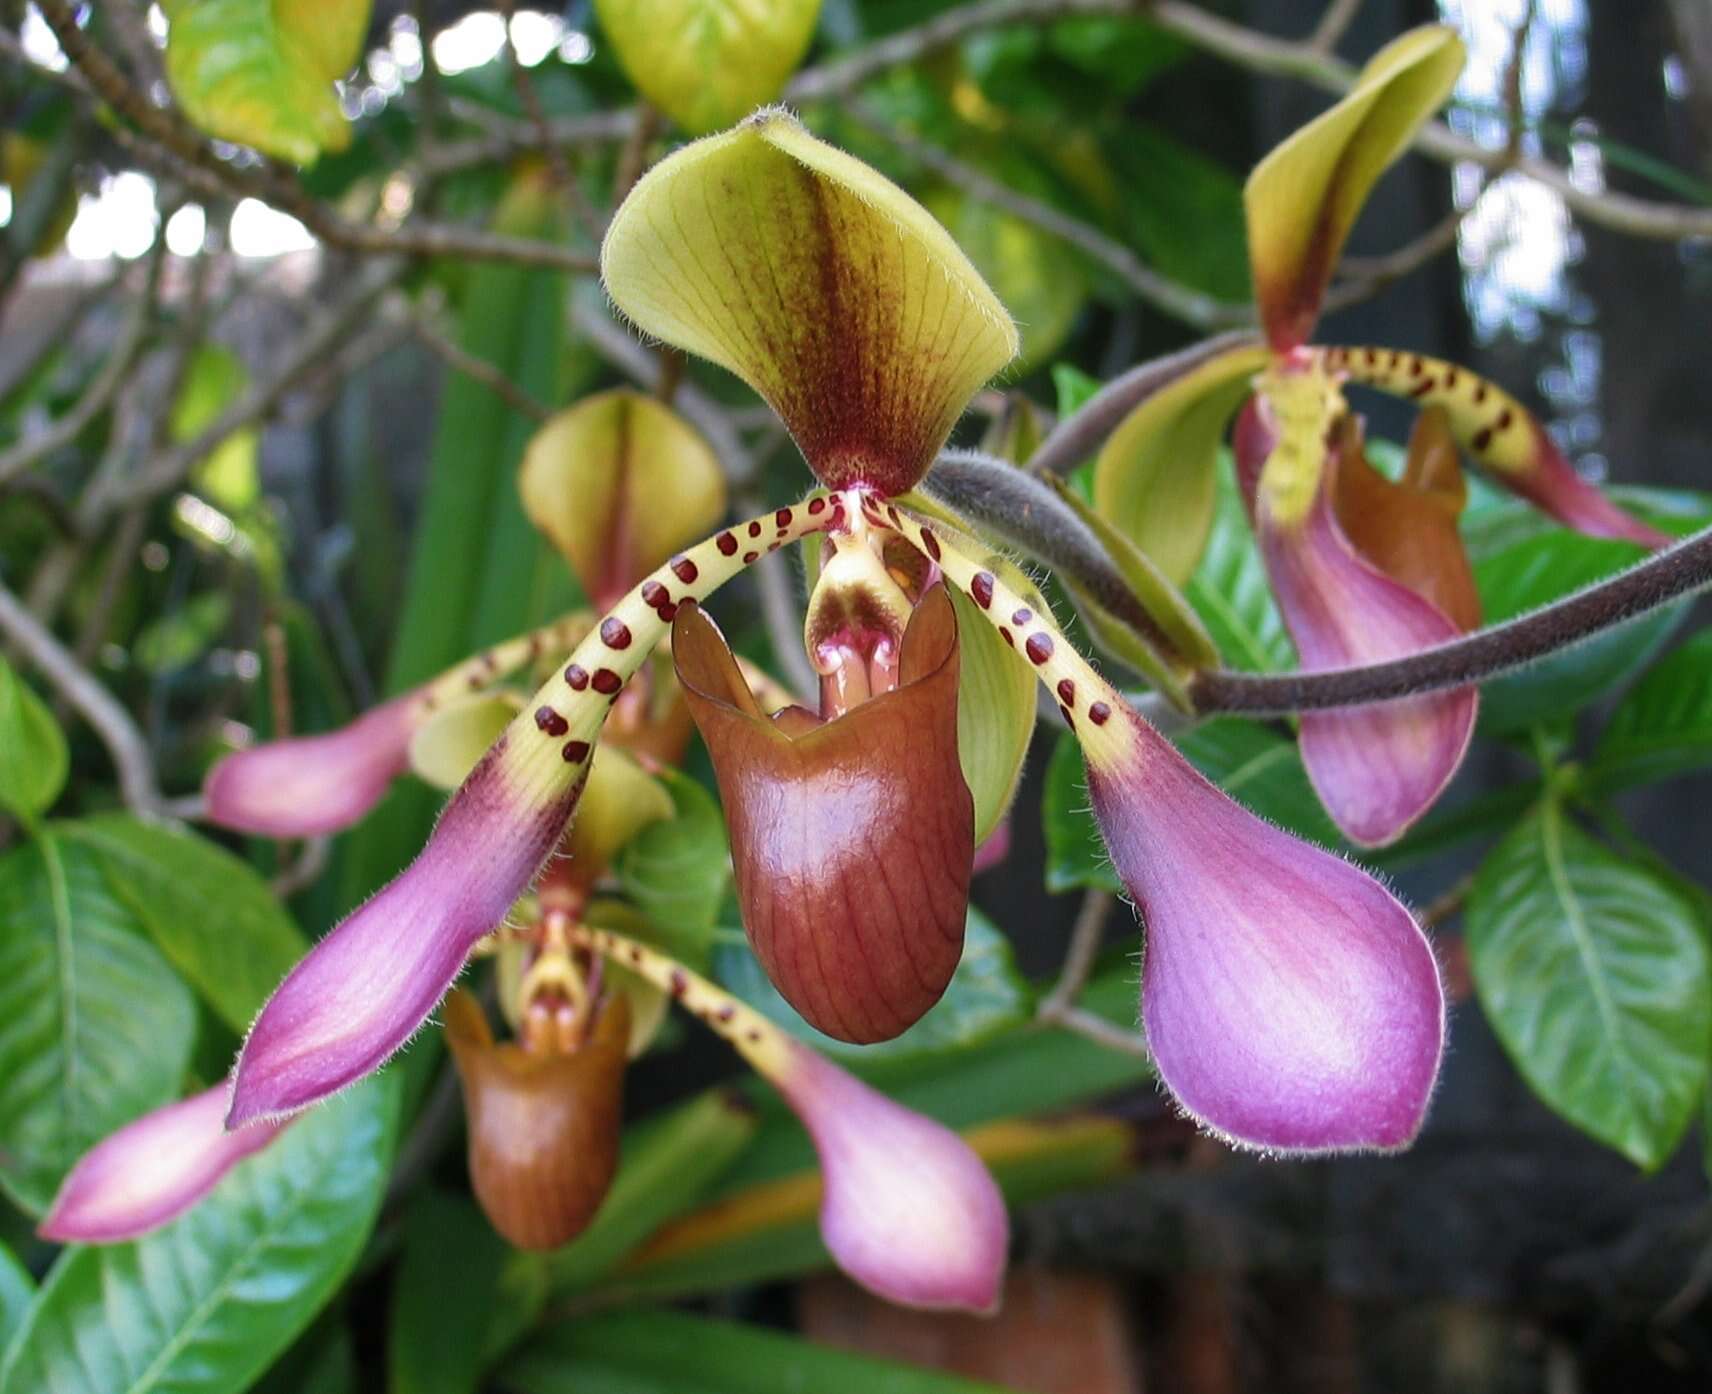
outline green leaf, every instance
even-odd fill
[[[369,15],[369,0],[168,0],[167,78],[177,100],[191,120],[211,134],[301,165],[311,164],[323,150],[343,150],[351,138],[333,84],[356,64]]]
[[[15,1333],[21,1326],[37,1291],[34,1279],[7,1247],[0,1245],[0,1355],[5,1352]]]
[[[1483,685],[1481,723],[1488,733],[1512,732],[1582,708],[1648,661],[1684,615],[1687,602],[1678,602],[1508,676]],[[1473,563],[1486,624],[1501,623],[1626,568],[1646,553],[1637,544],[1594,538],[1557,528],[1487,553]]]
[[[132,1243],[70,1250],[55,1266],[0,1375],[0,1388],[80,1394],[235,1394],[247,1388],[331,1297],[362,1251],[384,1193],[398,1108],[397,1080],[382,1075],[311,1111],[264,1150],[237,1166],[208,1197],[171,1225]]]
[[[391,1394],[474,1394],[480,1381],[484,1360],[483,1337],[498,1301],[507,1248],[477,1207],[465,1196],[426,1189],[415,1199],[405,1224],[404,1250],[393,1286],[388,1339],[388,1388]]]
[[[1712,631],[1701,631],[1662,660],[1623,698],[1601,736],[1588,774],[1602,787],[1615,789],[1670,778],[1712,765]]]
[[[648,824],[624,846],[613,867],[621,887],[655,926],[657,941],[675,955],[694,965],[706,962],[711,932],[720,910],[730,873],[730,859],[722,814],[713,795],[698,782],[678,772],[666,771],[660,775],[676,807],[677,817]]]
[[[1577,1126],[1649,1170],[1667,1161],[1704,1096],[1712,1032],[1712,999],[1706,934],[1695,906],[1659,876],[1613,853],[1571,823],[1562,809],[1549,797],[1491,853],[1478,872],[1467,903],[1466,932],[1476,986],[1487,1015],[1520,1072],[1545,1102]]]
[[[503,1383],[526,1394],[858,1394],[1006,1394],[999,1386],[893,1364],[839,1351],[775,1331],[662,1310],[633,1310],[588,1317],[556,1325],[541,1333],[503,1372]]]
[[[241,860],[188,830],[113,813],[61,826],[65,840],[90,852],[104,873],[109,890],[228,1026],[243,1034],[270,993],[306,950],[305,939],[257,873]]]
[[[1098,889],[1121,895],[1125,891],[1111,864],[1091,811],[1080,747],[1073,734],[1065,731],[1060,737],[1047,766],[1041,803],[1046,854],[1044,872],[1045,889],[1055,894],[1081,889]]]
[[[64,787],[68,772],[68,752],[64,736],[47,706],[4,659],[0,657],[0,804],[28,823],[52,805]]]
[[[920,1020],[892,1041],[859,1047],[827,1037],[804,1022],[777,992],[746,942],[721,942],[714,952],[714,975],[724,987],[789,1032],[811,1043],[818,1052],[841,1061],[875,1067],[966,1049],[1027,1018],[1032,996],[1015,965],[1008,939],[977,910],[969,908],[963,954],[943,997]]]
[[[582,1290],[599,1280],[652,1233],[696,1205],[754,1137],[760,1119],[741,1093],[715,1088],[625,1130],[616,1180],[591,1225],[575,1240],[546,1258],[550,1289],[556,1293]]]
[[[113,1130],[174,1097],[190,1057],[195,1033],[195,1006],[190,994],[147,939],[130,907],[113,894],[97,858],[49,825],[35,841],[0,858],[0,1183],[20,1206],[36,1215],[45,1210],[65,1173],[83,1152]]]
[[[1227,452],[1222,450],[1212,527],[1199,563],[1185,591],[1212,635],[1228,665],[1246,671],[1277,671],[1294,666],[1295,652],[1271,592],[1269,580],[1242,503]]]
[[[1056,395],[1056,414],[1061,419],[1067,418],[1099,392],[1104,385],[1100,380],[1086,373],[1072,363],[1061,362],[1053,365],[1051,375]]]
[[[153,675],[169,674],[192,664],[218,641],[229,625],[232,613],[232,597],[227,591],[207,591],[188,599],[182,606],[152,621],[138,635],[132,647],[136,661],[145,671]]]

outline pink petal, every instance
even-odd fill
[[[203,782],[208,819],[226,828],[276,837],[307,837],[336,831],[355,823],[381,799],[391,781],[407,768],[409,742],[418,711],[414,694],[406,694],[371,710],[344,727],[328,733],[265,743],[227,755],[215,764]]]
[[[972,874],[979,874],[1002,864],[1009,855],[1012,845],[1011,815],[1007,813],[997,824],[987,838],[976,847],[973,861]]]
[[[1306,518],[1296,525],[1277,524],[1253,504],[1252,486],[1271,440],[1253,399],[1236,423],[1235,450],[1274,595],[1307,671],[1364,665],[1398,657],[1460,637],[1456,624],[1430,601],[1380,571],[1357,553],[1336,521],[1328,473]],[[1478,690],[1471,687],[1349,708],[1302,714],[1299,744],[1313,786],[1341,830],[1358,845],[1379,846],[1395,840],[1432,805],[1455,774],[1471,741],[1478,709]]]
[[[1567,526],[1589,536],[1631,541],[1653,549],[1671,544],[1676,539],[1636,519],[1612,501],[1601,489],[1581,477],[1538,421],[1528,417],[1535,439],[1535,456],[1528,470],[1494,475],[1503,484]]]
[[[1002,1196],[982,1161],[953,1130],[901,1106],[800,1045],[791,1042],[788,1062],[772,1081],[806,1125],[819,1155],[824,1182],[820,1219],[822,1237],[838,1266],[856,1281],[887,1301],[920,1308],[955,1308],[990,1314],[998,1306],[1007,1255],[1010,1227]]]
[[[454,981],[475,941],[500,924],[558,842],[582,785],[539,806],[512,789],[505,772],[503,739],[488,752],[447,806],[428,844],[408,868],[319,942],[277,988],[253,1026],[238,1061],[227,1126],[299,1110],[372,1072],[408,1040]]]
[[[1300,1153],[1399,1148],[1410,1143],[1421,1125],[1438,1070],[1444,1033],[1443,993],[1431,947],[1408,911],[1373,877],[1336,856],[1300,841],[1249,812],[1214,787],[1128,708],[1119,709],[1136,734],[1132,756],[1120,766],[1089,767],[1089,792],[1115,867],[1140,910],[1147,932],[1141,1016],[1160,1077],[1190,1116],[1236,1144],[1272,1151]]]
[[[38,1232],[43,1238],[64,1243],[113,1243],[135,1238],[176,1218],[206,1195],[235,1164],[269,1144],[286,1123],[261,1123],[230,1133],[222,1126],[228,1088],[223,1084],[156,1110],[115,1131],[84,1155],[65,1178]]]

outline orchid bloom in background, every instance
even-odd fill
[[[1094,467],[1094,507],[1179,583],[1194,569],[1212,522],[1215,451],[1233,414],[1238,478],[1282,614],[1308,671],[1380,662],[1451,640],[1479,623],[1478,603],[1455,526],[1463,496],[1455,448],[1465,451],[1499,481],[1555,518],[1582,532],[1658,546],[1670,539],[1625,513],[1577,474],[1543,428],[1512,396],[1462,368],[1401,350],[1318,348],[1308,344],[1344,242],[1374,183],[1450,93],[1465,58],[1455,33],[1431,25],[1401,36],[1369,61],[1349,95],[1279,146],[1255,168],[1244,190],[1251,263],[1264,340],[1189,359],[1186,370],[1142,403],[1109,439]],[[1393,842],[1433,803],[1457,770],[1473,734],[1479,694],[1471,688],[1301,716],[1299,745],[1314,788],[1342,831],[1359,845]],[[1393,484],[1371,468],[1341,389],[1351,381],[1414,400],[1424,409],[1405,479]]]
[[[973,849],[1001,820],[1032,719],[1024,703],[1020,740],[1005,725],[1020,681],[1041,680],[1084,745],[1093,800],[1116,864],[1148,924],[1142,1012],[1162,1078],[1186,1110],[1235,1143],[1274,1150],[1317,1151],[1405,1146],[1420,1127],[1442,1052],[1443,1000],[1435,960],[1411,914],[1365,872],[1267,826],[1205,781],[1072,648],[1019,570],[913,494],[970,397],[1015,352],[1014,326],[952,240],[901,190],[774,110],[670,156],[641,179],[611,223],[601,261],[610,296],[641,329],[732,369],[779,412],[824,488],[671,555],[609,611],[473,767],[416,862],[322,941],[269,999],[235,1068],[230,1126],[290,1114],[373,1069],[407,1039],[453,981],[469,951],[529,888],[571,817],[605,721],[655,647],[674,633],[674,663],[725,793],[745,925],[781,991],[819,1023],[862,1040],[899,1032],[938,999],[955,956]],[[822,552],[805,635],[822,680],[818,711],[794,705],[771,714],[750,699],[701,603],[765,553],[819,534]]]

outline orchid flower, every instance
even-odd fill
[[[1449,93],[1465,60],[1462,44],[1446,27],[1427,26],[1403,35],[1373,57],[1345,98],[1272,151],[1253,171],[1244,190],[1251,263],[1264,338],[1199,357],[1137,408],[1109,439],[1094,468],[1094,506],[1179,582],[1194,569],[1210,527],[1215,449],[1234,413],[1238,477],[1281,612],[1308,670],[1372,664],[1447,641],[1478,625],[1478,607],[1454,524],[1462,496],[1454,449],[1465,451],[1497,480],[1571,528],[1657,547],[1670,539],[1623,512],[1574,470],[1537,420],[1509,394],[1463,368],[1396,349],[1317,347],[1308,344],[1347,235],[1376,180]],[[1339,827],[1354,842],[1372,847],[1394,841],[1433,803],[1458,768],[1472,736],[1479,696],[1472,687],[1301,717],[1300,746],[1312,784]],[[1414,400],[1433,423],[1410,455],[1432,458],[1435,484],[1419,474],[1393,488],[1368,465],[1341,388],[1350,381]],[[1430,547],[1401,542],[1422,523]]]
[[[526,892],[570,822],[609,714],[669,633],[684,694],[710,748],[727,806],[746,928],[782,992],[824,1026],[860,1040],[896,1034],[937,999],[954,960],[974,848],[1003,817],[982,773],[952,759],[982,715],[963,700],[976,667],[996,684],[1031,675],[1043,683],[1084,748],[1095,809],[1116,863],[1147,924],[1141,1011],[1162,1079],[1185,1110],[1234,1143],[1273,1150],[1318,1151],[1405,1146],[1421,1125],[1443,1046],[1443,997],[1433,955],[1411,914],[1367,873],[1266,825],[1201,778],[1070,645],[1019,569],[912,494],[970,397],[1016,350],[1015,326],[952,240],[901,190],[775,110],[664,159],[635,186],[609,226],[601,263],[610,297],[643,330],[728,367],[778,411],[823,488],[669,555],[603,616],[470,771],[417,861],[324,939],[281,985],[259,1015],[235,1067],[229,1125],[288,1115],[373,1069],[407,1039],[451,984],[471,949]],[[818,535],[823,552],[805,636],[822,683],[818,711],[791,705],[769,715],[751,697],[701,604],[764,554]],[[788,1095],[843,1098],[850,1117],[884,1109],[809,1065],[773,1063]],[[863,1141],[833,1110],[810,1122],[819,1140]],[[898,1126],[906,1150],[933,1154],[937,1135]]]

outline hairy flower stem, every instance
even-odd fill
[[[1200,673],[1191,683],[1191,696],[1199,713],[1281,714],[1385,701],[1482,682],[1574,646],[1712,584],[1712,528],[1707,528],[1615,575],[1529,613],[1456,640],[1382,663],[1350,668],[1266,675],[1217,670]]]
[[[423,715],[458,697],[480,691],[543,656],[557,657],[567,652],[590,631],[594,619],[588,610],[580,610],[563,616],[535,629],[492,646],[446,670],[422,686],[415,695],[416,710]]]

